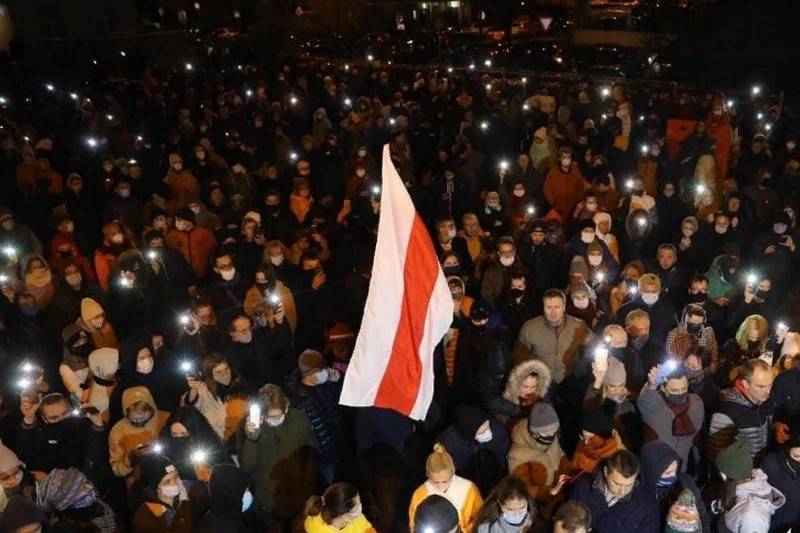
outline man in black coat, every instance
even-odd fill
[[[565,276],[560,271],[561,257],[558,248],[546,239],[546,230],[544,222],[538,220],[532,222],[527,234],[528,238],[523,237],[517,245],[517,254],[519,258],[531,274],[529,279],[533,282],[533,287],[536,293],[540,294],[548,289],[563,286],[562,280]]]

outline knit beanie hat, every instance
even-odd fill
[[[0,444],[0,472],[8,472],[17,467],[20,466],[24,468],[25,464],[19,460],[16,454],[10,449],[1,443]]]
[[[137,462],[141,473],[142,479],[147,487],[155,490],[165,476],[175,469],[170,459],[162,455],[154,453],[151,453],[140,456]]]
[[[589,279],[589,274],[588,267],[584,258],[580,256],[574,256],[571,262],[569,272],[569,276],[580,274],[585,279]]]
[[[700,533],[703,529],[694,495],[689,490],[684,489],[670,508],[667,517],[665,531],[667,533]]]
[[[587,414],[582,418],[580,430],[585,430],[605,439],[612,437],[613,423],[613,419],[603,408],[597,408]]]
[[[612,357],[608,357],[608,367],[604,376],[603,383],[605,385],[621,385],[626,384],[627,380],[626,370],[623,363]]]
[[[104,311],[102,307],[98,302],[91,298],[83,298],[81,301],[81,319],[86,323],[101,314],[104,314]]]
[[[559,430],[560,426],[560,422],[554,408],[549,404],[541,401],[534,404],[531,409],[528,419],[528,429],[531,434],[543,434],[548,435],[553,434]]]
[[[89,366],[93,375],[104,380],[109,380],[114,377],[119,367],[119,353],[117,349],[105,347],[94,350],[89,356]]]
[[[315,372],[318,370],[325,368],[326,364],[323,355],[319,352],[315,350],[307,349],[299,356],[298,365],[300,372],[305,375]]]
[[[424,499],[417,508],[414,517],[414,526],[413,533],[446,533],[457,527],[459,523],[459,517],[458,512],[450,501],[444,497],[436,494],[433,494]]]
[[[192,224],[196,224],[196,215],[187,205],[178,209],[175,213],[175,217],[192,223]]]
[[[725,474],[728,478],[737,481],[750,477],[753,468],[752,447],[748,441],[740,440],[736,440],[726,448],[719,452],[715,463],[720,473]]]

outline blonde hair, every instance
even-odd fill
[[[768,335],[768,322],[762,315],[754,314],[746,317],[740,325],[735,336],[736,343],[741,349],[746,350],[748,349],[748,338],[750,329],[756,327],[759,332],[759,351],[763,351],[765,349]]]
[[[455,466],[452,458],[443,445],[439,443],[436,443],[433,448],[433,452],[427,457],[426,464],[426,474],[429,476],[436,473],[444,471],[448,471],[451,475],[455,473]]]
[[[466,212],[462,217],[462,225],[466,224],[468,222],[474,222],[478,224],[479,224],[479,220],[477,216],[473,213],[471,212]]]

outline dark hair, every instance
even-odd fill
[[[458,512],[450,501],[443,497],[437,494],[433,494],[424,499],[415,510],[413,533],[447,533],[454,528],[457,528],[459,524],[459,517]]]
[[[563,291],[557,289],[551,288],[546,290],[543,294],[542,299],[543,301],[549,299],[558,298],[562,300],[562,302],[566,303],[566,297]]]
[[[193,311],[196,312],[200,309],[204,307],[210,307],[214,311],[214,306],[213,302],[210,298],[204,297],[200,297],[194,302],[193,307]]]
[[[162,231],[156,229],[152,229],[145,232],[143,236],[143,244],[148,247],[151,240],[158,238],[159,239],[164,239],[164,235]]]
[[[502,513],[501,505],[510,500],[516,500],[521,499],[527,501],[531,522],[535,521],[537,510],[535,503],[531,497],[524,482],[518,478],[513,476],[507,476],[498,482],[487,497],[474,522],[476,531],[481,524],[490,524],[498,520]]]
[[[700,360],[702,368],[707,368],[711,365],[713,361],[713,357],[710,351],[706,348],[702,346],[695,344],[691,349],[686,352],[685,358],[694,355]]]
[[[516,250],[516,247],[517,249],[516,243],[512,237],[508,236],[503,236],[498,239],[496,243],[496,248],[499,252],[500,246],[505,244],[510,245]]]
[[[619,473],[626,478],[638,474],[640,467],[640,462],[636,455],[629,451],[623,449],[614,453],[611,457],[607,459],[605,465],[606,469],[610,471],[612,470]]]
[[[170,415],[162,431],[162,436],[171,437],[171,426],[176,423],[180,423],[187,429],[190,438],[193,444],[198,445],[204,448],[212,448],[216,451],[222,449],[222,444],[220,439],[211,426],[206,418],[193,406],[186,406],[180,407]]]
[[[276,189],[272,188],[266,190],[263,194],[264,199],[268,198],[266,197],[276,196],[280,198],[281,197],[281,193]]]
[[[571,533],[580,530],[589,531],[591,525],[592,519],[590,510],[582,503],[577,501],[567,501],[558,508],[553,517],[553,524],[560,522],[562,527],[566,532]]]
[[[697,275],[693,275],[690,281],[689,286],[691,287],[692,284],[696,283],[705,282],[707,285],[709,282],[708,278],[704,275],[696,274]]]
[[[327,524],[331,524],[335,518],[351,511],[355,505],[355,499],[359,494],[357,488],[349,483],[341,482],[337,482],[328,487],[325,491],[322,496],[312,496],[307,500],[305,508],[305,516],[314,516],[321,515],[323,520]]]

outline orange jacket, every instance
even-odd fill
[[[550,169],[546,175],[543,192],[546,199],[551,206],[558,211],[566,222],[570,219],[577,203],[582,200],[587,187],[584,179],[577,165],[572,165],[569,173],[564,173],[557,166]]]
[[[191,231],[185,232],[174,229],[170,230],[166,237],[166,244],[170,247],[180,252],[192,267],[197,278],[202,278],[208,270],[209,264],[217,245],[216,239],[211,231],[201,226],[195,226]]]

